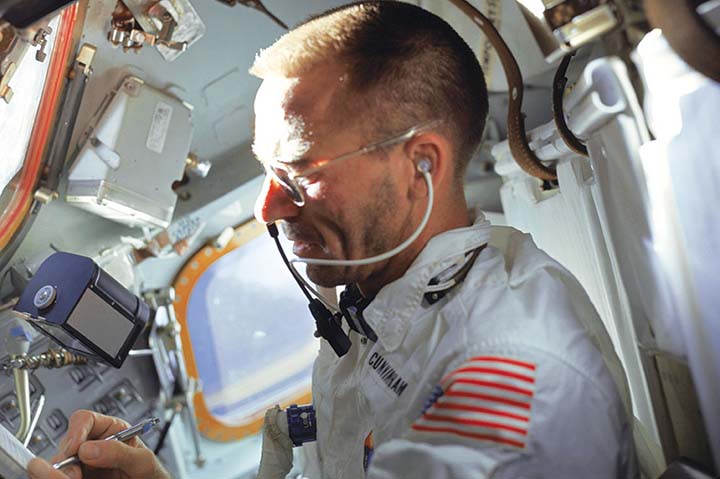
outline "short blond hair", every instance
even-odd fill
[[[468,163],[480,144],[488,110],[488,98],[483,72],[473,52],[460,36],[442,19],[416,6],[402,2],[377,0],[356,3],[330,10],[301,24],[283,36],[272,45],[258,54],[250,73],[261,78],[273,76],[298,77],[321,65],[333,63],[341,65],[347,76],[347,89],[343,89],[343,99],[333,99],[338,128],[346,127],[348,122],[363,122],[360,126],[374,136],[397,134],[413,125],[433,120],[442,120],[444,129],[454,146],[456,178],[461,179]]]
[[[276,75],[291,78],[302,76],[317,65],[336,60],[344,55],[358,26],[368,21],[373,10],[370,5],[357,4],[346,8],[335,10],[309,20],[280,37],[273,45],[260,51],[256,57],[254,63],[250,69],[250,73],[260,78],[265,78]]]

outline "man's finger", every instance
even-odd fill
[[[53,469],[49,463],[40,458],[34,458],[29,463],[27,469],[29,479],[70,479],[63,472]]]
[[[82,463],[97,468],[106,468],[119,470],[131,477],[156,478],[159,470],[156,457],[150,450],[144,447],[134,447],[119,441],[86,441],[79,447],[79,457]]]
[[[106,437],[129,427],[128,423],[118,418],[110,416],[106,416],[92,411],[84,410],[78,410],[70,417],[67,433],[60,445],[57,457],[64,458],[76,454],[80,444],[89,439],[96,439]]]

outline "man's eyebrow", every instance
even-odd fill
[[[308,157],[303,156],[296,159],[291,159],[287,161],[279,160],[263,160],[256,152],[253,147],[253,155],[256,161],[262,165],[273,163],[278,163],[286,165],[291,165],[294,167],[303,167],[309,165],[311,165],[316,161]]]
[[[294,167],[300,167],[304,166],[309,165],[315,162],[315,160],[305,156],[299,157],[295,159],[291,159],[286,161],[282,160],[277,160],[277,163],[288,165],[292,165]]]

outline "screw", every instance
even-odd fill
[[[33,304],[39,309],[44,309],[48,307],[55,301],[57,294],[56,289],[51,285],[46,285],[36,292],[33,300]]]

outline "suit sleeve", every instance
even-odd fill
[[[548,477],[623,478],[622,450],[628,434],[624,412],[618,409],[619,401],[589,376],[554,357],[540,352],[519,354],[505,351],[491,354],[474,355],[448,373],[435,388],[426,403],[421,415],[412,422],[402,438],[389,441],[377,447],[368,470],[368,478],[396,479],[413,477],[452,478],[541,478]]]

